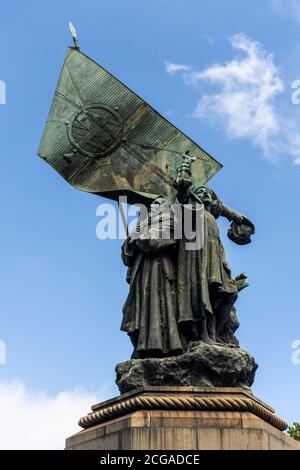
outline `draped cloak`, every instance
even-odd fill
[[[220,293],[229,294],[238,292],[235,280],[232,277],[230,267],[226,259],[216,219],[220,214],[215,203],[215,210],[211,213],[204,210],[203,236],[203,245],[200,249],[186,250],[186,238],[165,240],[149,239],[133,243],[129,237],[125,242],[122,248],[122,255],[124,263],[128,266],[127,280],[130,284],[129,293],[123,308],[123,317],[121,329],[135,338],[137,352],[155,351],[164,355],[177,354],[182,352],[185,347],[185,341],[181,332],[183,324],[192,322],[196,324],[202,320],[205,314],[213,314],[213,308],[211,296],[212,287]],[[200,216],[200,212],[195,211],[195,217]]]
[[[130,237],[126,240],[122,248],[122,255],[124,263],[128,266],[127,280],[130,284],[129,293],[123,308],[123,318],[120,330],[126,331],[132,338],[138,353],[153,352],[159,355],[169,355],[181,353],[183,348],[178,328],[177,317],[176,272],[176,242],[173,238],[166,239],[152,238],[147,236],[132,242]]]
[[[201,249],[191,250],[186,250],[186,239],[178,240],[177,275],[178,324],[182,324],[185,322],[200,322],[205,314],[213,314],[213,308],[211,295],[212,289],[220,293],[230,294],[238,292],[235,281],[232,277],[230,267],[226,259],[224,248],[221,242],[219,230],[216,218],[221,214],[217,209],[219,204],[215,204],[212,213],[204,210],[204,223],[202,224],[203,236],[203,245]]]

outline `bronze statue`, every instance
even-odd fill
[[[238,346],[234,333],[238,325],[235,308],[238,291],[247,285],[246,276],[232,277],[219,236],[217,217],[224,216],[231,222],[227,237],[239,244],[248,244],[255,228],[247,218],[227,208],[206,184],[222,167],[219,162],[106,70],[80,51],[74,28],[71,27],[75,47],[69,48],[60,76],[39,148],[39,155],[75,188],[119,201],[119,196],[126,196],[129,203],[150,206],[150,223],[142,217],[135,231],[129,235],[122,249],[123,260],[128,267],[129,294],[123,309],[122,329],[128,333],[134,346],[133,359],[117,365],[117,383],[121,392],[145,385],[237,386],[250,387],[257,367],[253,358]],[[177,229],[188,220],[190,215],[192,232],[200,235],[201,244],[192,250],[187,249],[187,236],[177,237]],[[182,212],[174,210],[170,207],[182,207]],[[198,219],[202,222],[201,229],[197,228]]]
[[[177,320],[176,249],[176,240],[169,238],[164,239],[158,235],[152,237],[153,233],[148,233],[159,227],[163,213],[163,209],[152,219],[151,227],[144,234],[142,224],[138,224],[137,229],[129,235],[122,248],[122,258],[126,266],[128,266],[127,281],[131,284],[128,297],[123,308],[123,318],[121,329],[127,332],[134,346],[133,358],[149,357],[160,357],[166,355],[180,354],[183,350]],[[164,207],[164,198],[158,198],[151,206],[152,212],[155,206]],[[170,214],[167,209],[166,214]]]
[[[122,330],[127,331],[134,345],[134,358],[151,357],[179,354],[186,350],[188,342],[201,340],[206,343],[224,342],[224,326],[230,322],[230,316],[238,295],[238,287],[236,279],[232,278],[230,267],[225,257],[225,252],[220,240],[219,230],[216,219],[222,215],[237,226],[251,227],[251,233],[254,233],[254,226],[246,217],[226,207],[211,189],[206,186],[192,187],[191,160],[185,153],[182,164],[177,168],[177,175],[174,185],[177,190],[176,202],[184,207],[190,205],[197,218],[196,206],[204,206],[203,245],[198,249],[186,250],[186,238],[174,239],[171,232],[169,238],[163,239],[156,226],[158,220],[162,220],[164,204],[169,207],[163,198],[157,199],[153,205],[160,205],[159,218],[153,220],[146,237],[140,234],[140,223],[134,234],[130,234],[122,248],[123,260],[129,269],[128,280],[130,284],[130,291],[123,309]],[[171,226],[179,221],[173,216]]]

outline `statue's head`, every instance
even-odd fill
[[[215,195],[213,191],[207,186],[203,185],[204,186],[194,187],[193,186],[192,191],[199,199],[204,205],[208,211],[211,207],[215,198]]]

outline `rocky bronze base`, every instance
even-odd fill
[[[283,433],[287,426],[285,422],[274,414],[274,410],[241,388],[153,387],[145,387],[93,406],[91,413],[81,419],[79,423],[83,430],[67,439],[66,449],[71,450],[259,450],[269,450],[278,449],[287,450],[300,449],[300,443]]]
[[[249,391],[254,380],[255,372],[258,367],[254,359],[249,353],[235,345],[227,345],[215,344],[211,345],[201,342],[191,343],[187,352],[179,356],[160,358],[134,359],[121,363],[116,366],[116,382],[121,393],[127,392],[141,387],[152,386],[176,386],[211,387],[241,387]]]

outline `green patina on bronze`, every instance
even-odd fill
[[[193,184],[198,185],[204,184],[221,169],[222,165],[115,77],[76,48],[69,48],[61,73],[38,152],[65,180],[78,189],[116,199],[121,195],[127,195],[131,202],[144,202],[159,195],[170,198],[176,194],[173,184],[176,174],[176,169],[181,162],[182,155],[187,149],[196,159],[193,165]]]
[[[122,258],[128,269],[129,292],[123,309],[122,330],[128,333],[134,348],[131,361],[117,367],[117,382],[121,392],[145,385],[236,386],[251,387],[257,365],[254,359],[240,349],[238,341],[234,334],[239,325],[235,305],[239,291],[248,286],[246,274],[234,278],[225,256],[216,219],[221,216],[232,222],[227,236],[240,246],[249,243],[256,228],[248,218],[226,206],[206,184],[223,166],[116,78],[80,51],[75,29],[71,26],[75,48],[69,48],[60,76],[38,153],[68,182],[77,189],[115,199],[126,194],[130,203],[147,203],[151,209],[144,218],[142,213],[136,228],[128,236],[122,248]],[[203,242],[192,249],[188,249],[188,236],[174,237],[175,228],[187,219],[189,210],[192,214],[191,227],[195,225],[197,235]],[[175,206],[181,210],[180,215],[170,212]],[[169,237],[160,236],[168,228]],[[196,220],[202,220],[202,224],[196,225]]]

